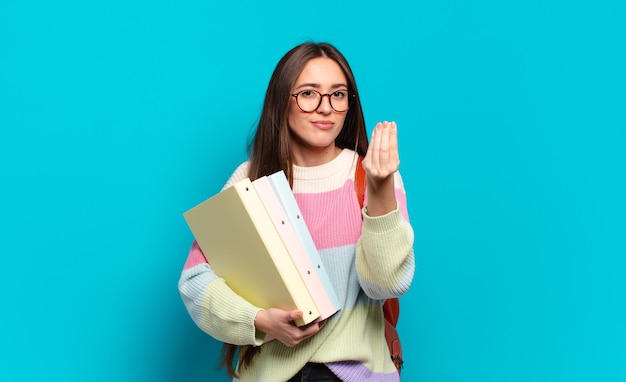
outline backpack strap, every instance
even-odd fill
[[[362,166],[363,157],[358,156],[355,174],[355,189],[357,196],[358,201],[361,208],[362,209],[364,205],[364,198],[366,183],[365,172]]]

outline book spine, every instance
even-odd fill
[[[292,260],[316,305],[320,314],[319,320],[323,320],[333,315],[337,310],[330,298],[325,286],[320,279],[319,275],[299,237],[272,186],[267,177],[261,177],[252,182],[286,248],[289,253]]]
[[[254,211],[257,213],[250,215],[268,251],[271,255],[277,269],[289,291],[296,309],[303,312],[303,317],[295,321],[296,325],[300,326],[308,324],[316,320],[320,315],[318,310],[295,266],[290,258],[289,254],[273,224],[266,224],[272,221],[267,212],[252,183],[249,181],[239,183],[235,185],[240,193],[242,193],[242,199],[250,211]]]
[[[336,312],[341,308],[337,295],[331,282],[325,267],[322,262],[316,247],[292,191],[286,178],[284,172],[280,171],[267,177],[268,178],[287,215],[310,259],[322,283]]]

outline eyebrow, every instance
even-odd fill
[[[298,89],[306,87],[320,88],[321,86],[320,84],[314,83],[305,83],[300,85],[295,89]],[[343,87],[348,88],[348,85],[343,83],[338,83],[330,86],[330,89],[334,89],[341,88]]]

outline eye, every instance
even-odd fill
[[[300,92],[299,95],[304,98],[314,98],[318,95],[312,90],[304,90]]]
[[[347,92],[345,91],[336,91],[332,93],[332,97],[338,99],[342,99],[346,97],[347,96]]]

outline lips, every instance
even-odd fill
[[[331,129],[334,125],[334,122],[330,121],[314,121],[310,123],[312,124],[312,125],[322,130],[327,130]]]

